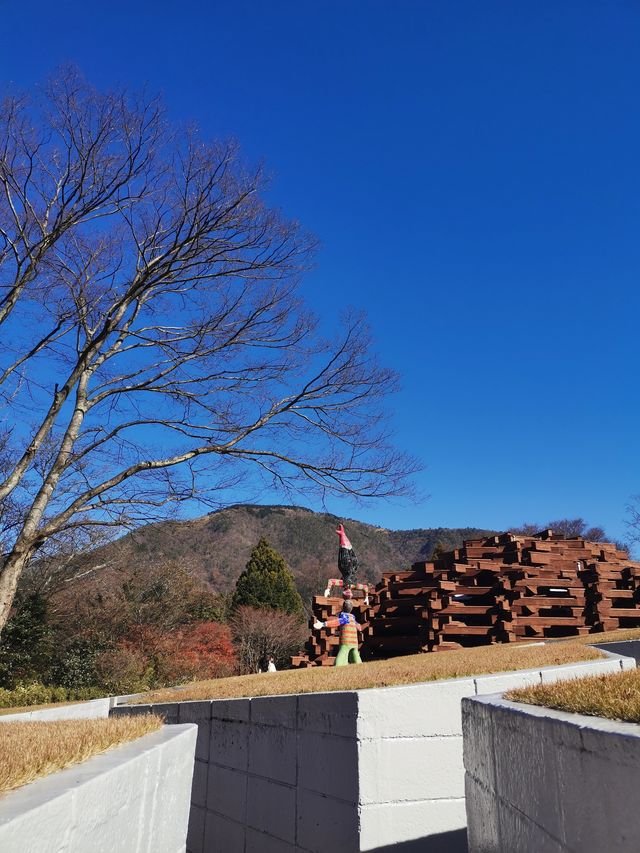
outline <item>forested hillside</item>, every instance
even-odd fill
[[[215,592],[225,592],[232,588],[245,565],[252,549],[263,535],[282,554],[295,575],[301,594],[308,596],[321,591],[327,578],[336,574],[337,538],[334,531],[339,520],[343,520],[359,560],[363,579],[377,581],[383,571],[406,568],[414,561],[429,558],[437,542],[449,549],[458,546],[464,540],[486,532],[473,528],[432,528],[392,531],[325,513],[317,513],[303,507],[236,505],[191,521],[165,522],[144,527],[92,555],[90,560],[99,563],[115,559],[117,563],[175,562],[181,564],[193,577],[203,581]]]

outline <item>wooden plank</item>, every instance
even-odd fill
[[[599,604],[598,608],[598,612],[604,614],[608,617],[623,618],[636,618],[640,619],[640,608],[619,608],[621,607],[602,608]]]
[[[585,603],[585,595],[581,596],[572,596],[568,597],[560,596],[531,596],[519,598],[512,602],[512,608],[535,606],[546,607],[559,607],[568,606],[570,607],[577,606],[577,602]]]
[[[497,613],[495,605],[473,606],[474,605],[454,604],[450,603],[447,607],[443,608],[439,613],[440,616],[457,615],[485,615],[491,613]]]
[[[456,622],[444,624],[441,628],[441,632],[446,635],[454,634],[457,635],[487,635],[494,632],[494,626],[470,626]]]
[[[515,621],[516,627],[519,626],[559,627],[557,626],[568,627],[578,627],[582,624],[580,620],[573,617],[559,617],[547,616],[543,617],[523,616],[519,616]]]

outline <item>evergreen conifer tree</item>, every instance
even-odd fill
[[[6,625],[0,645],[0,687],[12,689],[16,682],[33,680],[45,681],[54,651],[53,631],[48,623],[48,611],[46,599],[40,593],[34,592],[18,600],[15,613]]]
[[[272,547],[264,536],[253,550],[245,569],[237,580],[233,603],[234,609],[243,605],[260,608],[269,608],[283,611],[290,614],[303,613],[303,602],[295,586],[294,579],[283,557]]]
[[[430,560],[434,561],[438,559],[447,552],[447,548],[441,539],[438,539],[435,544],[431,555]]]

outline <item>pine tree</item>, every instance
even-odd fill
[[[441,539],[438,539],[435,544],[431,555],[430,560],[434,561],[440,558],[444,554],[446,553],[448,549]]]
[[[269,608],[283,611],[290,614],[303,613],[303,602],[295,586],[294,579],[283,557],[271,547],[266,537],[261,539],[253,550],[245,569],[237,580],[233,603],[234,609],[243,605],[260,608]]]

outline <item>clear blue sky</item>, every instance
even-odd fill
[[[236,135],[250,159],[264,158],[274,177],[272,200],[318,236],[322,245],[317,267],[304,285],[310,303],[327,320],[342,303],[367,307],[381,359],[401,373],[403,389],[393,404],[397,443],[420,458],[426,467],[417,485],[431,497],[417,505],[332,503],[332,510],[390,527],[478,525],[503,529],[523,521],[580,515],[622,537],[625,503],[640,488],[638,347],[640,250],[640,1],[631,0],[540,0],[528,3],[467,0],[294,0],[175,3],[114,0],[107,4],[36,0],[26,5],[1,0],[0,66],[2,79],[30,86],[70,59],[98,86],[124,82],[162,91],[174,119],[194,119],[209,135]]]

